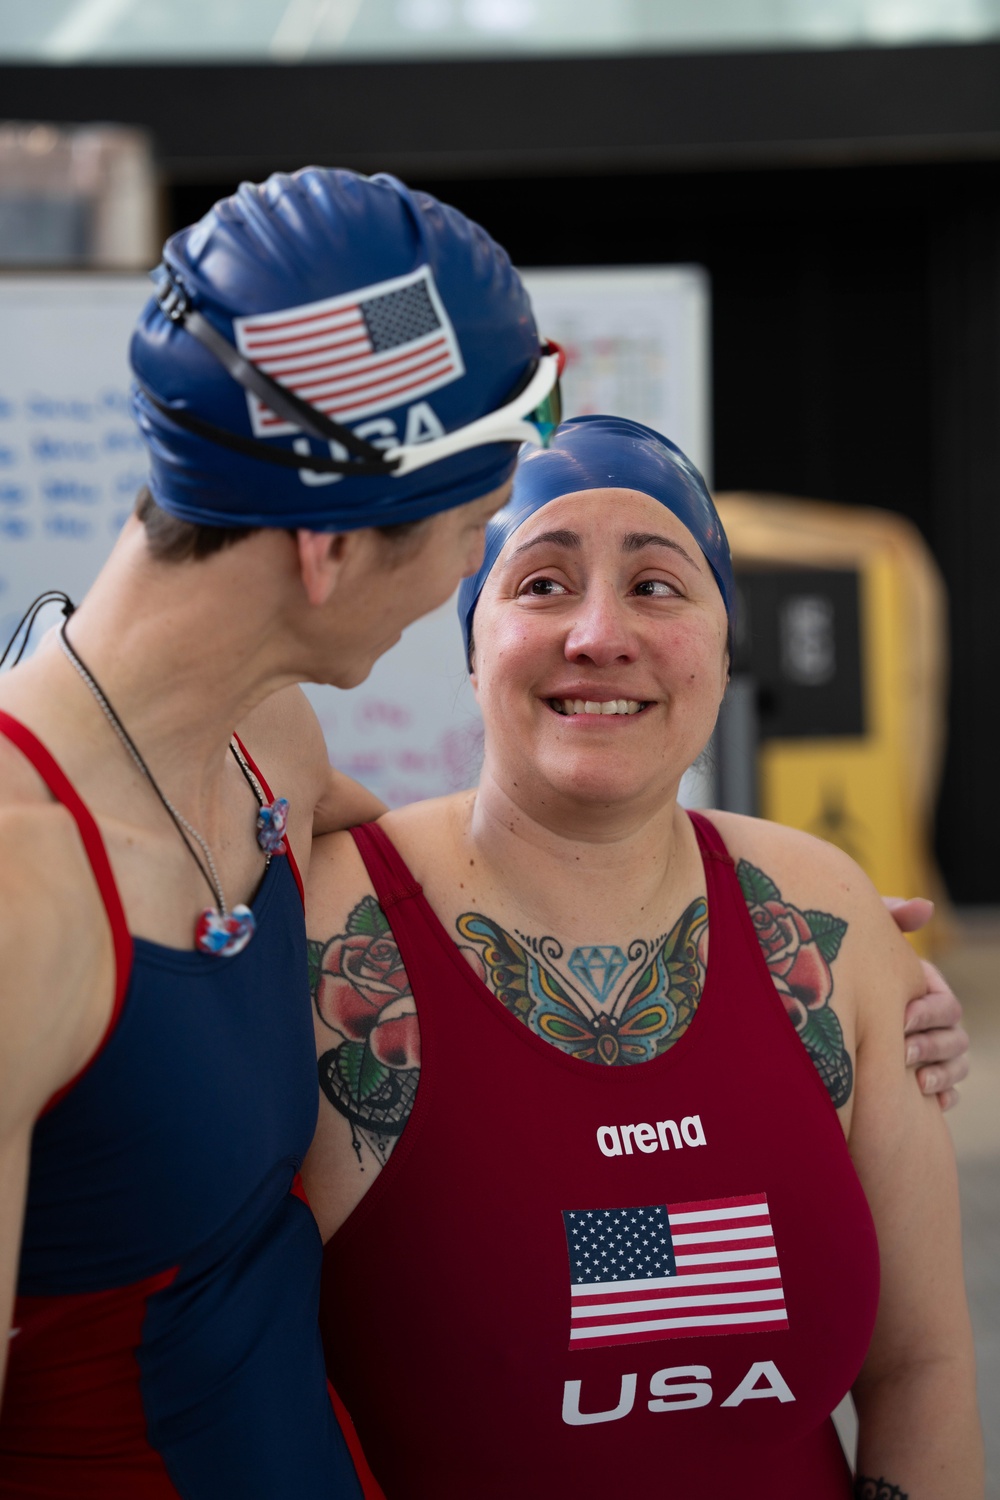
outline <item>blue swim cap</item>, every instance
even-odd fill
[[[390,470],[346,473],[278,466],[266,456],[278,449],[294,464],[306,453],[328,464],[352,456],[273,412],[230,374],[204,341],[170,316],[163,285],[200,319],[210,344],[214,332],[281,385],[378,449],[440,437],[500,407],[533,369],[541,349],[527,293],[503,249],[466,216],[388,176],[365,177],[349,171],[308,167],[292,175],[276,174],[217,203],[199,223],[172,236],[164,249],[160,296],[148,302],[131,341],[132,407],[151,456],[150,490],[160,507],[186,521],[226,527],[272,526],[340,530],[415,520],[481,496],[505,482],[516,461],[517,443],[505,441],[474,447],[396,478]],[[236,449],[218,440],[219,431],[236,437]]]
[[[483,563],[476,574],[462,580],[458,596],[458,609],[469,659],[473,617],[480,593],[507,540],[533,513],[560,496],[593,489],[618,488],[642,492],[659,501],[682,521],[697,541],[720,588],[729,621],[730,650],[732,646],[735,615],[735,586],[729,543],[702,475],[675,444],[648,427],[628,419],[593,414],[573,419],[559,426],[548,450],[522,450],[510,501],[488,522]]]

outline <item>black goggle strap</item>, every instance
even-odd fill
[[[230,447],[262,458],[264,454],[283,453],[283,457],[271,460],[286,466],[316,469],[324,472],[385,474],[395,467],[376,446],[358,437],[348,428],[334,421],[264,373],[259,367],[245,357],[200,313],[192,307],[182,286],[165,271],[157,288],[157,299],[161,309],[170,321],[182,326],[210,352],[240,386],[256,395],[273,413],[300,429],[324,441],[338,443],[363,463],[345,463],[339,460],[320,461],[269,448],[266,444],[231,433],[195,418],[186,411],[182,415],[151,397],[155,405],[183,426]]]
[[[324,455],[303,454],[223,429],[201,419],[185,408],[177,408],[164,402],[145,386],[137,382],[147,400],[173,423],[211,442],[261,461],[287,468],[325,473],[365,476],[387,475],[395,466],[379,458],[378,462],[361,459],[337,459]]]

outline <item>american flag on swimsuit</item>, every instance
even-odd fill
[[[788,1327],[781,1277],[766,1195],[750,1196],[634,1208],[565,1211],[563,1215],[570,1262],[571,1309],[569,1346],[571,1350],[682,1337],[776,1330]]]
[[[416,401],[465,374],[457,339],[427,265],[412,273],[323,301],[233,320],[238,348],[268,375],[335,420],[352,421]],[[258,438],[297,432],[296,428],[270,411],[257,397],[247,393],[253,431]]]

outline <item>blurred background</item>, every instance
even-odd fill
[[[612,409],[663,428],[710,477],[734,545],[744,618],[732,689],[711,753],[688,779],[687,796],[805,826],[850,850],[885,892],[934,894],[941,916],[927,942],[966,1004],[975,1068],[952,1124],[963,1177],[970,1277],[995,1498],[1000,1495],[1000,1115],[1000,858],[995,736],[1000,686],[990,646],[1000,540],[1000,0],[34,0],[0,0],[0,635],[6,638],[29,599],[49,584],[81,593],[102,561],[143,479],[142,453],[125,408],[127,339],[164,235],[194,220],[241,181],[315,162],[399,174],[477,218],[524,268],[543,330],[568,345],[568,411]],[[475,774],[478,731],[450,610],[412,631],[356,693],[314,696],[334,758],[394,804],[466,784]]]

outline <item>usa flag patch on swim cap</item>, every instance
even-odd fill
[[[412,273],[316,302],[233,320],[238,350],[279,383],[336,421],[353,421],[418,400],[466,374],[458,342],[428,266]],[[272,412],[250,392],[247,397],[253,432],[256,437],[274,437],[299,430]]]

